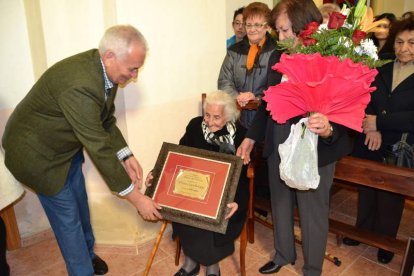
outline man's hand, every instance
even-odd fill
[[[138,189],[141,189],[142,184],[143,172],[142,167],[134,156],[130,156],[126,161],[124,161],[125,168],[128,174],[131,179],[132,183],[134,183]]]
[[[232,203],[228,203],[227,206],[229,209],[230,207],[230,210],[228,214],[226,215],[225,219],[228,219],[233,216],[233,214],[237,211],[238,207],[238,204],[235,202],[230,202]]]
[[[255,141],[249,138],[245,138],[238,148],[236,154],[236,156],[242,157],[240,158],[243,159],[243,163],[246,165],[247,164],[250,162],[250,154],[252,150],[255,143]]]
[[[142,218],[146,220],[153,220],[162,219],[162,217],[158,210],[160,210],[162,206],[160,206],[150,198],[149,197],[142,194],[141,194],[137,188],[134,188],[129,194],[124,197],[133,204],[138,211]]]
[[[380,132],[378,131],[370,131],[366,133],[366,137],[364,143],[366,145],[367,145],[369,150],[374,151],[379,150],[382,142],[382,137]]]

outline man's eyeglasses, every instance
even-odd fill
[[[257,30],[258,29],[260,29],[266,26],[267,25],[266,21],[265,23],[260,23],[262,24],[257,23],[253,24],[244,24],[245,28],[247,29],[251,29],[253,28]]]
[[[243,26],[243,22],[238,21],[234,21],[233,24],[234,26],[239,27]]]

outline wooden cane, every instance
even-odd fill
[[[161,240],[164,232],[166,228],[168,222],[166,221],[165,220],[161,226],[161,227],[154,245],[149,259],[146,266],[144,273],[144,276],[148,276],[150,269],[152,265],[153,260],[157,251]]]

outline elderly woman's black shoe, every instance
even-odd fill
[[[200,266],[198,263],[197,265],[192,271],[188,272],[183,269],[184,268],[180,268],[180,269],[176,274],[175,272],[174,276],[194,276],[198,275],[198,274],[200,270]]]

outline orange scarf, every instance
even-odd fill
[[[260,44],[252,44],[250,47],[247,57],[246,63],[246,67],[249,72],[253,69],[254,65],[256,59],[260,53],[260,51],[266,40],[266,36],[258,43]]]

